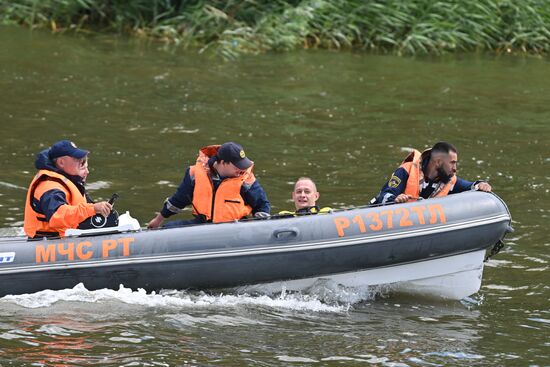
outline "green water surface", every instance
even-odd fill
[[[113,192],[119,193],[118,212],[130,211],[144,225],[180,183],[186,166],[193,163],[200,146],[237,140],[255,163],[255,173],[266,190],[274,211],[292,208],[290,194],[295,178],[310,175],[318,184],[321,206],[348,207],[365,204],[374,196],[411,147],[423,149],[442,139],[454,143],[459,149],[459,176],[468,179],[488,179],[512,211],[516,232],[509,236],[505,249],[485,268],[482,290],[468,301],[444,303],[420,299],[381,297],[353,304],[348,311],[337,313],[309,312],[257,306],[227,307],[218,304],[204,308],[142,307],[123,304],[75,302],[30,309],[0,299],[0,364],[73,365],[107,364],[136,365],[376,365],[383,366],[462,365],[550,366],[549,216],[550,206],[550,64],[548,58],[506,56],[462,55],[434,58],[407,58],[359,53],[318,51],[248,56],[231,62],[163,49],[161,45],[100,36],[86,38],[1,27],[0,32],[0,234],[11,235],[21,232],[26,189],[34,173],[34,154],[64,137],[91,151],[89,189],[94,199],[108,199]],[[9,337],[12,330],[25,330],[33,335],[33,340]],[[71,331],[69,336],[52,331],[52,325]],[[141,343],[134,343],[128,335],[141,335]]]

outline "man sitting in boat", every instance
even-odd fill
[[[81,222],[97,214],[107,217],[111,213],[112,205],[105,201],[93,203],[86,192],[84,184],[89,172],[87,159],[89,152],[78,148],[73,142],[65,140],[54,143],[49,149],[44,150],[37,155],[35,166],[39,170],[30,184],[27,194],[24,218],[24,230],[29,238],[56,237],[63,237],[67,229],[77,228]]]
[[[305,177],[301,177],[296,181],[292,195],[292,199],[295,205],[295,211],[283,211],[279,212],[279,216],[289,216],[313,214],[326,213],[330,212],[332,209],[328,207],[319,208],[316,203],[320,196],[319,192],[317,190],[316,185],[311,178]]]
[[[165,219],[180,212],[188,205],[192,205],[194,220],[168,222],[165,227],[169,227],[210,222],[215,223],[233,221],[241,219],[252,213],[257,218],[269,218],[270,203],[265,192],[253,174],[253,162],[247,158],[243,149],[238,143],[228,142],[221,145],[213,145],[204,147],[200,151],[195,165],[187,168],[182,182],[174,194],[166,200],[160,212],[147,224],[147,228],[159,228]]]
[[[378,196],[370,202],[374,204],[400,203],[417,200],[421,198],[426,199],[434,197],[439,197],[471,190],[490,192],[492,189],[488,182],[480,181],[471,182],[457,177],[457,150],[452,144],[445,142],[438,142],[431,148],[421,153],[414,149],[405,159],[400,166],[392,175],[390,179],[382,188]]]

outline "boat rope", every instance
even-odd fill
[[[504,244],[503,239],[500,239],[492,248],[489,254],[485,256],[484,262],[486,262],[493,256],[499,253],[500,251],[504,246]]]

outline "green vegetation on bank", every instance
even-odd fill
[[[32,28],[39,27],[48,28],[55,32],[112,32],[154,38],[182,47],[220,53],[228,59],[242,53],[258,53],[272,50],[279,51],[306,48],[352,49],[407,54],[486,50],[500,52],[547,53],[550,49],[550,0],[291,0],[193,0],[0,0],[0,22],[22,24]]]

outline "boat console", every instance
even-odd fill
[[[67,237],[73,237],[92,236],[108,234],[128,232],[129,231],[137,231],[141,230],[140,224],[137,219],[133,218],[127,210],[124,214],[118,216],[118,222],[116,226],[105,226],[100,228],[82,229],[70,229],[66,230],[65,235]]]

